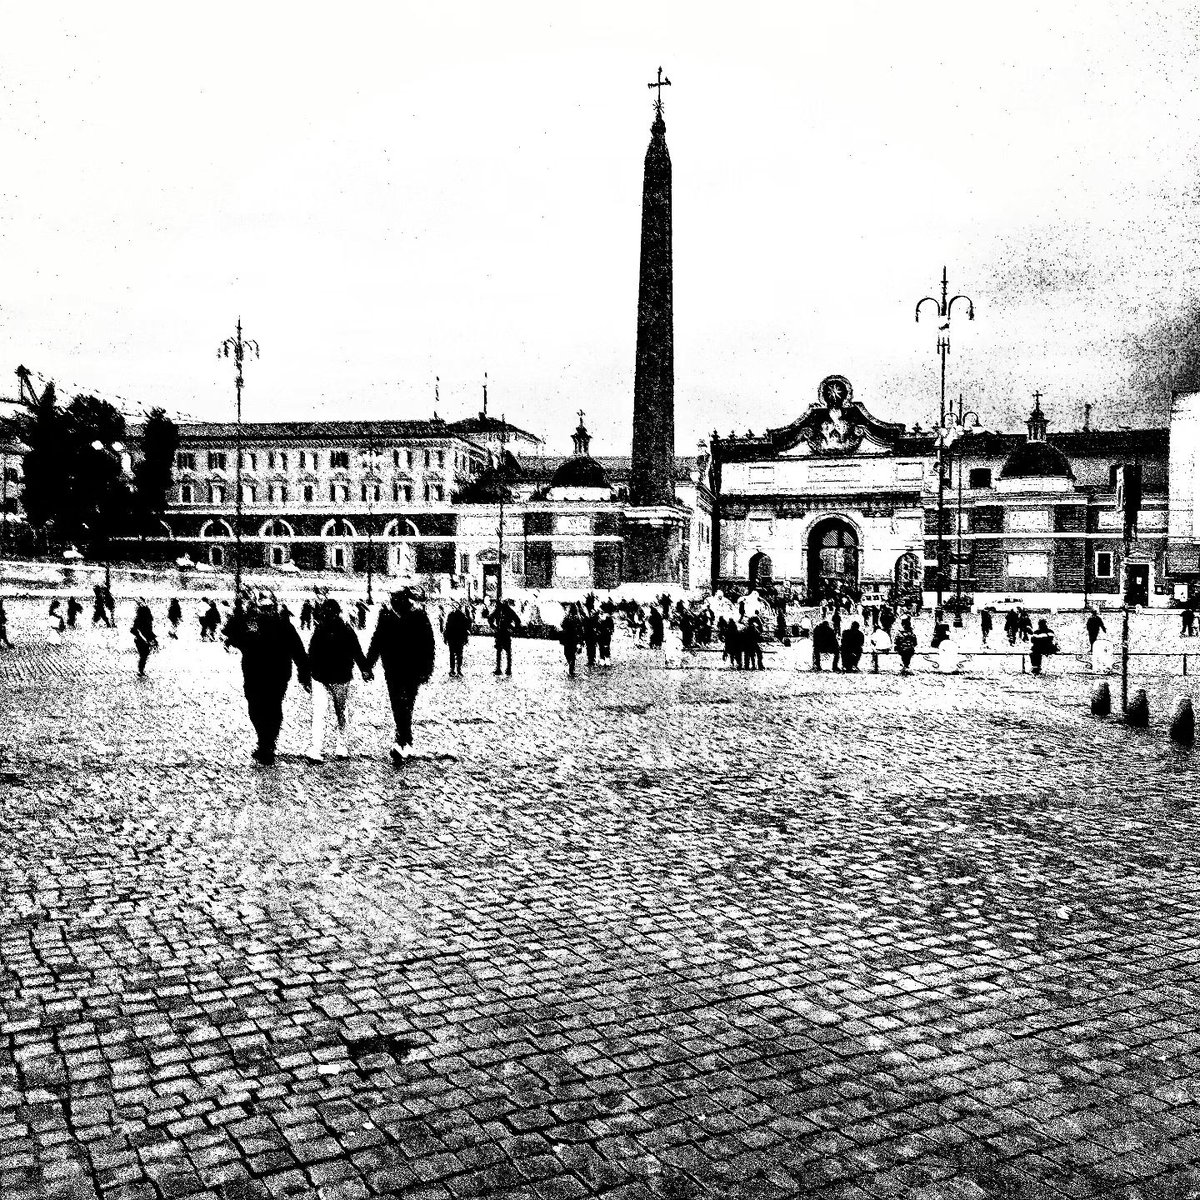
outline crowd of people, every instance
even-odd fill
[[[735,601],[720,595],[687,601],[664,594],[651,602],[591,595],[563,606],[551,625],[529,600],[438,603],[435,631],[421,589],[407,588],[393,593],[386,605],[376,605],[375,626],[365,650],[360,639],[373,607],[362,597],[343,605],[319,588],[300,605],[297,629],[291,610],[270,592],[246,593],[233,602],[201,596],[197,618],[201,639],[240,652],[247,711],[257,737],[254,758],[265,766],[273,762],[287,688],[293,675],[311,697],[310,760],[323,762],[327,729],[332,715],[335,757],[346,757],[355,674],[370,681],[378,664],[382,667],[396,733],[388,754],[398,766],[413,754],[412,716],[419,690],[434,674],[438,636],[446,645],[450,677],[461,678],[471,637],[485,636],[493,642],[495,676],[513,675],[513,638],[522,631],[558,637],[569,676],[575,677],[582,656],[588,668],[611,668],[614,638],[620,630],[630,647],[662,652],[670,630],[682,652],[720,651],[722,663],[735,670],[764,670],[764,643],[798,644],[811,670],[858,674],[864,655],[895,654],[902,675],[910,674],[919,648],[915,613],[884,602],[864,602],[852,596],[832,596],[818,608],[795,613],[750,594]],[[1016,604],[1005,611],[1001,628],[1010,647],[1021,646],[1035,675],[1060,647],[1050,623]],[[130,628],[140,677],[145,675],[151,654],[159,648],[154,615],[145,597],[137,598]],[[949,621],[940,610],[934,611],[929,649],[939,670],[956,670],[963,654]],[[74,595],[49,601],[47,639],[55,643],[76,626],[85,608]],[[1082,620],[1094,669],[1107,671],[1113,661],[1104,621],[1096,609],[1087,609]],[[115,628],[115,601],[107,585],[93,587],[91,625]],[[170,597],[165,613],[169,639],[178,640],[185,616],[179,597]],[[977,612],[980,645],[986,650],[997,612],[986,605]],[[1180,635],[1196,637],[1196,613],[1189,604],[1182,610]],[[0,598],[0,649],[10,648],[7,610]]]

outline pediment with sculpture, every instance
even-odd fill
[[[896,442],[904,433],[904,424],[879,421],[853,398],[853,389],[848,379],[840,375],[832,375],[823,379],[818,389],[818,399],[800,419],[786,426],[769,430],[767,435],[776,454],[786,457],[835,457],[862,454],[884,454],[893,452]]]

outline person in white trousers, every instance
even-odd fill
[[[333,707],[337,731],[334,755],[338,758],[348,758],[347,734],[349,722],[353,673],[356,665],[365,681],[373,678],[354,630],[342,617],[340,603],[330,598],[320,605],[308,652],[313,683],[312,694],[312,733],[308,759],[314,762],[324,762],[323,747],[328,708]]]

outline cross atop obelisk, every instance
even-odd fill
[[[660,65],[657,71],[657,81],[648,83],[648,88],[653,89],[657,89],[657,95],[654,103],[656,116],[662,118],[663,105],[661,89],[666,86],[671,86],[671,80],[663,78],[663,71]]]

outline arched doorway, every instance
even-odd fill
[[[895,568],[895,598],[897,603],[920,605],[922,588],[922,566],[917,554],[913,552],[908,552],[898,557]]]
[[[810,533],[808,544],[808,583],[811,600],[818,601],[835,595],[849,588],[857,588],[859,569],[859,548],[857,534],[853,527],[843,518],[831,517],[816,523]]]
[[[770,556],[760,551],[751,556],[749,563],[749,583],[751,588],[756,589],[765,584],[771,584],[773,577],[773,565]]]

